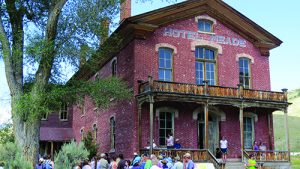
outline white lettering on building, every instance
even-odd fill
[[[174,29],[170,28],[165,28],[164,33],[163,31],[163,36],[167,36],[177,38],[182,38],[192,40],[206,40],[217,43],[222,44],[235,46],[246,47],[246,40],[244,39],[237,38],[224,36],[218,35],[209,35],[209,37],[208,38],[200,35],[202,34],[200,33],[191,31]]]

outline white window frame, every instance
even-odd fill
[[[171,129],[171,132],[173,135],[174,138],[174,116],[175,112],[169,111],[162,111],[160,113],[159,111],[158,122],[159,140],[159,145],[164,146],[166,146],[166,138],[167,137],[169,133],[166,132],[169,129]],[[160,115],[163,113],[171,113],[172,119],[171,118],[172,124],[172,128],[167,128],[166,126],[166,122],[164,128],[161,128],[160,122],[161,120]],[[164,137],[161,137],[160,134],[160,130],[162,129],[166,130],[165,131]],[[160,141],[162,139],[163,139],[165,140],[165,142],[164,140],[162,145]]]
[[[68,121],[68,114],[69,116],[68,112],[69,108],[67,103],[63,103],[59,112],[59,117],[60,121]],[[62,118],[62,113],[66,114],[64,115],[65,117],[66,118]]]
[[[243,139],[244,143],[244,148],[247,149],[252,149],[252,145],[254,140],[254,131],[255,133],[254,128],[254,121],[255,121],[254,117],[246,116],[244,116],[243,119],[243,128],[244,132],[243,130],[244,140]],[[246,130],[245,125],[245,118],[247,118],[251,120],[251,137],[249,138],[247,138],[245,132],[246,132],[245,128]],[[249,144],[247,147],[246,143],[246,139],[249,139],[250,140],[248,144]]]

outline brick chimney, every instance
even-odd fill
[[[121,2],[120,15],[120,23],[127,18],[131,16],[131,0],[121,0],[122,4]]]

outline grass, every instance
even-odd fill
[[[300,167],[300,156],[292,156],[291,159],[292,165],[292,169],[299,169]]]
[[[300,100],[300,89],[298,89],[288,93],[289,100],[287,100],[293,104],[289,106],[288,111],[288,122],[290,143],[291,151],[294,152],[300,152]],[[275,148],[279,150],[286,150],[285,136],[286,138],[284,123],[284,113],[279,111],[275,112],[274,111],[273,118],[274,131],[275,141]]]

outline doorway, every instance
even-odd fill
[[[217,117],[210,114],[209,113],[208,122],[208,148],[214,155],[216,151],[217,146],[218,148],[219,146],[219,121]],[[205,141],[205,124],[204,113],[203,111],[199,113],[198,114],[198,148],[200,149],[204,149]]]

